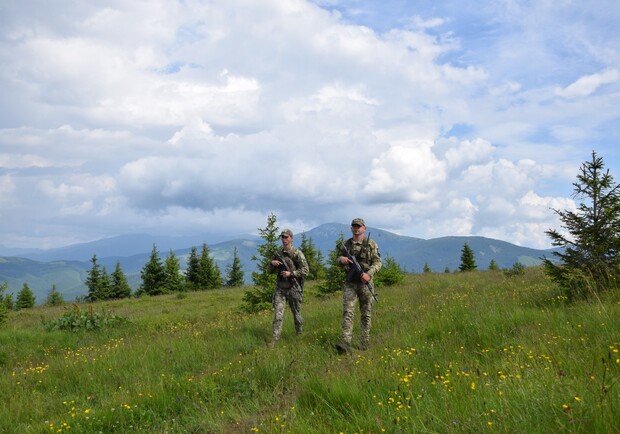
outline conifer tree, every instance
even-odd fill
[[[5,323],[7,322],[8,318],[9,311],[3,303],[0,303],[0,327]]]
[[[489,270],[498,271],[500,269],[497,263],[494,259],[491,259],[489,266]]]
[[[521,263],[517,261],[513,265],[511,269],[507,269],[503,270],[504,275],[508,277],[512,277],[519,276],[525,274],[525,266]]]
[[[183,278],[181,274],[180,266],[180,262],[171,248],[169,253],[164,262],[163,268],[165,277],[164,278],[164,286],[166,292],[172,292],[181,291],[183,288]]]
[[[316,260],[318,264],[318,270],[315,274],[317,280],[321,280],[325,278],[326,273],[325,260],[324,255],[320,249],[317,249],[317,255]]]
[[[300,250],[303,252],[308,264],[309,269],[309,273],[307,278],[311,280],[317,280],[321,278],[324,273],[324,268],[322,262],[321,252],[317,250],[313,242],[312,237],[307,237],[305,233],[301,233],[301,239]]]
[[[29,287],[27,283],[24,283],[22,288],[18,293],[15,305],[17,310],[21,309],[32,308],[35,304],[36,297],[34,295],[32,291]]]
[[[429,262],[425,262],[423,269],[423,273],[431,273],[432,271],[428,263]]]
[[[210,277],[209,284],[210,282],[209,288],[212,289],[217,289],[222,287],[223,285],[223,281],[221,271],[218,264],[214,261],[213,262],[212,273]]]
[[[221,273],[218,265],[214,261],[210,254],[209,248],[206,243],[203,242],[201,254],[199,260],[199,285],[200,289],[216,289],[222,287],[222,282]]]
[[[120,261],[117,261],[114,271],[111,276],[111,281],[110,298],[115,299],[129,298],[131,295],[131,289],[128,283],[126,276],[123,272],[121,266]]]
[[[401,266],[396,261],[393,257],[388,255],[382,260],[383,264],[381,268],[374,278],[375,283],[378,287],[383,286],[391,286],[402,282],[405,278],[405,274]]]
[[[343,269],[338,263],[339,249],[340,243],[344,243],[344,235],[340,233],[339,237],[336,241],[334,249],[330,250],[329,255],[328,264],[325,273],[325,278],[317,287],[318,292],[322,294],[330,294],[343,289],[342,288],[344,283],[345,277]]]
[[[149,261],[145,265],[141,271],[142,282],[138,291],[138,295],[146,294],[149,295],[158,295],[164,293],[165,289],[164,280],[165,282],[165,276],[163,266],[156,246],[154,243]]]
[[[8,283],[6,282],[0,282],[0,303],[1,305],[4,301],[5,294],[4,293],[8,288]]]
[[[0,303],[0,327],[8,321],[8,318],[9,312],[5,305],[2,303]]]
[[[61,294],[57,291],[56,286],[57,285],[53,284],[51,289],[47,296],[45,304],[51,306],[56,306],[64,304],[64,300]]]
[[[98,264],[96,254],[91,259],[92,264],[91,269],[87,271],[87,277],[85,283],[88,289],[88,293],[87,298],[90,301],[94,301],[102,299],[102,270],[100,265]]]
[[[551,229],[545,232],[551,239],[553,245],[562,249],[552,253],[558,258],[559,263],[544,258],[545,271],[560,287],[569,299],[586,298],[590,295],[619,287],[620,277],[620,184],[615,184],[613,177],[605,167],[603,159],[593,151],[591,159],[582,164],[574,186],[573,197],[581,200],[576,211],[553,209],[562,222],[563,232]]]
[[[5,282],[0,282],[0,326],[7,322],[8,318],[9,309],[7,307],[5,303],[5,298],[4,291],[8,288],[8,284]]]
[[[252,272],[252,279],[254,286],[249,290],[244,292],[242,309],[248,312],[254,312],[270,308],[275,287],[276,278],[275,274],[268,272],[268,267],[278,248],[277,242],[279,236],[278,232],[279,228],[276,225],[277,218],[272,212],[267,219],[267,225],[264,229],[259,228],[258,230],[261,237],[265,242],[257,247],[257,254],[253,256],[252,260],[257,262],[257,271]]]
[[[233,258],[232,263],[227,266],[226,278],[225,287],[234,287],[243,286],[244,282],[244,274],[242,265],[239,257],[237,248],[235,245],[233,253]]]
[[[477,267],[475,262],[474,253],[470,247],[466,241],[461,252],[461,263],[458,269],[462,272],[469,271],[474,271]]]
[[[200,286],[200,260],[198,256],[196,246],[192,246],[187,262],[187,266],[185,276],[186,283],[191,290],[197,290]]]
[[[206,243],[202,244],[201,254],[199,258],[199,289],[210,289],[210,278],[213,273],[213,262],[210,256],[210,252],[208,247]]]
[[[106,300],[111,298],[111,280],[109,275],[105,266],[102,266],[101,271],[100,283],[99,288],[99,293],[98,300]]]
[[[5,307],[7,311],[11,311],[15,309],[15,304],[13,299],[14,295],[13,293],[8,294],[4,294],[4,293],[8,288],[8,283],[6,282],[0,282],[0,304],[4,306]]]

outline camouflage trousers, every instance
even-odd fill
[[[362,347],[368,346],[371,324],[372,296],[366,285],[357,283],[345,282],[343,289],[343,304],[342,333],[342,341],[348,345],[351,345],[353,330],[353,326],[355,310],[355,302],[359,300],[360,311],[361,343]]]
[[[296,332],[298,335],[301,334],[303,326],[303,320],[301,314],[301,303],[302,305],[301,295],[293,288],[284,289],[276,286],[273,297],[274,316],[273,323],[273,341],[278,341],[281,336],[284,313],[287,302],[293,315]]]

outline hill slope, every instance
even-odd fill
[[[366,351],[358,350],[359,328],[354,335],[351,355],[338,355],[334,347],[340,338],[341,294],[317,297],[316,282],[307,282],[303,306],[304,332],[297,337],[289,309],[285,312],[282,339],[271,349],[272,314],[244,314],[239,311],[245,288],[233,288],[77,305],[82,312],[112,313],[128,321],[91,332],[45,331],[43,323],[66,317],[67,306],[39,307],[9,313],[6,327],[0,327],[0,397],[0,433],[255,433],[620,433],[620,339],[620,294],[607,294],[595,302],[564,303],[540,267],[530,267],[522,275],[510,277],[498,272],[409,274],[399,285],[380,288],[379,301],[373,308],[370,345]]]

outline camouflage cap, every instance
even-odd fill
[[[291,230],[289,229],[285,229],[281,232],[280,236],[288,236],[293,237],[293,234]]]
[[[365,222],[364,221],[362,218],[354,218],[351,223],[352,227],[354,225],[365,226]]]

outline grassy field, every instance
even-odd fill
[[[42,307],[11,313],[8,324],[0,330],[0,433],[74,432],[79,433],[252,433],[480,433],[620,433],[620,304],[617,297],[565,306],[539,268],[531,268],[523,276],[507,277],[500,272],[408,275],[403,284],[381,290],[374,310],[370,349],[340,357],[333,348],[340,335],[341,294],[318,299],[309,282],[303,308],[305,332],[296,338],[290,312],[286,310],[283,337],[276,349],[266,347],[271,334],[271,311],[255,315],[239,314],[243,288],[97,303],[91,306],[95,312],[108,312],[130,320],[121,326],[90,332],[47,331],[41,321],[59,319],[68,307]]]

